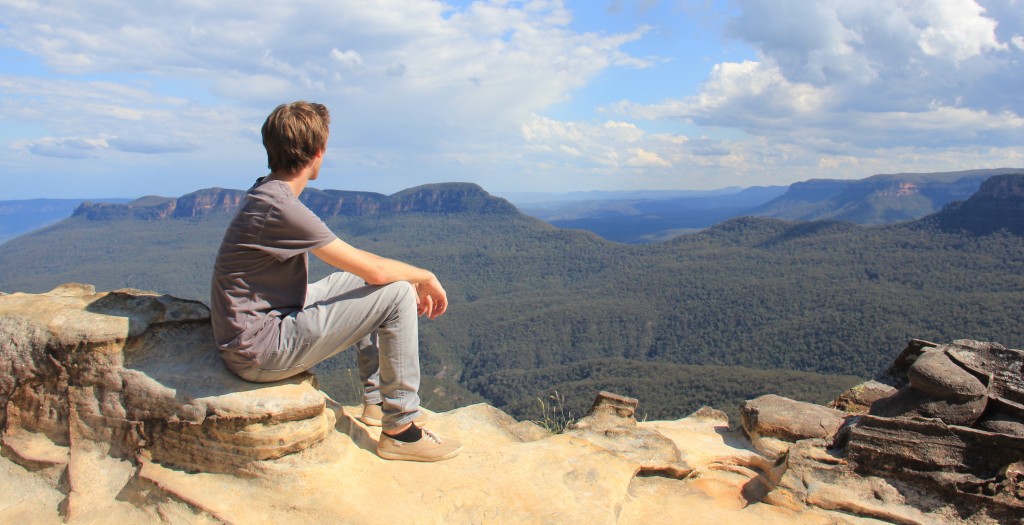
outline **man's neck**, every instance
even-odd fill
[[[265,178],[268,180],[275,180],[283,182],[289,185],[293,194],[298,197],[307,185],[311,174],[308,167],[296,172],[289,172],[273,171]]]
[[[304,166],[296,172],[287,172],[276,170],[271,172],[267,177],[268,180],[278,180],[287,183],[291,188],[294,195],[298,197],[304,189],[310,180],[317,179],[323,158],[324,150],[322,150]]]

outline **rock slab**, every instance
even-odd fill
[[[303,374],[289,381],[268,385],[249,384],[226,370],[213,345],[208,310],[203,304],[136,290],[97,293],[90,285],[64,285],[42,295],[18,294],[0,295],[0,401],[2,405],[3,445],[28,464],[55,464],[79,443],[104,443],[113,457],[132,459],[141,454],[153,460],[194,470],[241,473],[259,467],[260,462],[298,452],[327,437],[335,422],[312,375]]]

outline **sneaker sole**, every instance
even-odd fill
[[[449,459],[457,456],[461,451],[461,447],[446,454],[435,457],[426,457],[414,455],[408,455],[378,450],[377,453],[381,458],[391,460],[399,460],[423,462],[434,462]]]
[[[364,424],[368,426],[378,427],[382,427],[382,421],[378,419],[368,417],[360,415],[357,419]],[[413,420],[413,422],[420,426],[425,425],[429,420],[429,416],[425,413],[421,412],[420,416]]]

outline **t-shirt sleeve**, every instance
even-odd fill
[[[297,199],[292,198],[281,200],[269,215],[262,231],[261,246],[276,259],[283,261],[292,257],[327,245],[337,238],[324,222]]]

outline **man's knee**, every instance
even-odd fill
[[[393,298],[395,303],[401,305],[410,305],[415,306],[416,300],[416,294],[413,285],[405,281],[397,281],[399,282],[390,283],[381,287]]]

